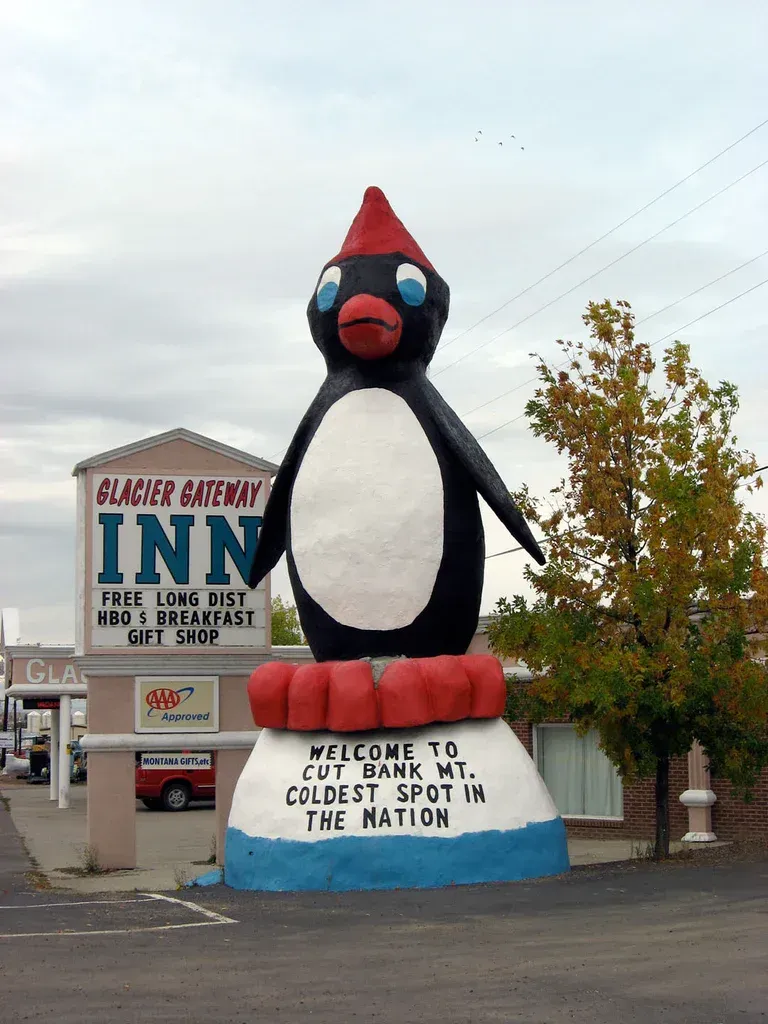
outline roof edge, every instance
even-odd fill
[[[82,471],[100,466],[113,460],[135,454],[175,440],[183,440],[223,456],[240,461],[253,468],[260,469],[275,475],[280,467],[276,464],[182,427],[177,427],[163,433],[151,436],[90,457],[78,463],[71,472],[74,477]]]
[[[9,659],[42,657],[50,659],[72,659],[75,654],[75,644],[38,644],[21,643],[9,645],[5,648],[5,654]]]

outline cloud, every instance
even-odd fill
[[[385,10],[343,0],[329,8],[300,1],[287,10],[237,1],[118,5],[50,0],[36,5],[0,2],[0,356],[2,605],[20,606],[25,638],[62,641],[73,634],[74,493],[70,468],[84,457],[172,427],[185,426],[268,458],[282,451],[324,375],[306,326],[305,307],[322,264],[337,250],[366,185],[377,182],[452,288],[448,341],[563,261],[762,119],[768,73],[762,55],[768,13],[744,1],[729,5],[728,13],[687,3],[618,10],[606,0],[538,5],[391,3]],[[552,357],[555,339],[582,333],[581,314],[589,298],[628,297],[643,317],[762,251],[768,225],[765,172],[759,172],[650,244],[539,314],[536,310],[762,160],[765,135],[757,133],[680,190],[436,356],[435,371],[530,314],[526,322],[432,379],[460,414],[513,387],[519,390],[467,417],[479,433],[519,414],[532,391],[533,351]],[[742,389],[739,437],[768,461],[762,357],[767,330],[759,291],[686,331],[694,359],[712,379],[728,376]],[[545,492],[562,469],[556,455],[519,420],[488,438],[485,446],[510,485]],[[758,263],[641,327],[654,341],[766,276]],[[484,607],[521,586],[522,555],[489,560]],[[496,520],[486,515],[489,552],[514,546]],[[279,568],[274,588],[289,594],[284,568]],[[478,127],[489,144],[473,142]]]

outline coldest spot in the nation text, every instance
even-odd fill
[[[301,817],[305,832],[341,832],[350,827],[356,831],[421,827],[425,829],[449,828],[451,812],[458,805],[485,803],[485,789],[455,742],[433,740],[416,756],[413,742],[344,742],[314,743],[307,746],[307,762],[298,778],[285,791],[285,804]]]

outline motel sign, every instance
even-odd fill
[[[247,574],[258,540],[264,506],[263,481],[249,477],[137,476],[94,476],[92,526],[92,643],[94,647],[125,648],[261,647],[265,641],[265,588],[247,588]]]

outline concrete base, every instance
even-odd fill
[[[419,729],[374,731],[356,734],[309,733],[263,730],[236,786],[230,813],[225,852],[225,882],[233,888],[281,891],[409,888],[517,880],[561,873],[569,869],[565,827],[532,761],[512,730],[500,719],[425,726]]]
[[[682,843],[712,843],[717,841],[717,836],[712,832],[687,832],[682,838]]]

